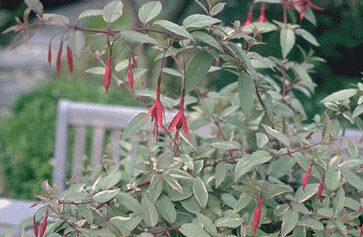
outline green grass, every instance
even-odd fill
[[[66,98],[75,101],[92,102],[108,104],[137,105],[137,104],[131,95],[125,90],[111,86],[108,94],[104,95],[104,89],[100,81],[92,79],[57,78],[47,82],[35,91],[20,98],[17,102],[12,114],[5,120],[1,122],[0,133],[0,160],[3,171],[5,182],[7,195],[12,198],[33,199],[35,194],[41,192],[41,184],[44,180],[51,179],[52,169],[50,161],[53,156],[55,132],[56,111],[58,100],[62,98]]]

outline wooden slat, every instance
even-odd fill
[[[112,160],[116,162],[117,163],[119,162],[120,156],[116,149],[119,148],[119,144],[121,137],[121,131],[119,130],[112,130],[111,134],[110,141],[112,148]]]
[[[84,157],[86,148],[86,144],[87,128],[85,127],[76,127],[76,131],[74,145],[73,151],[72,170],[72,176],[76,182],[80,182],[80,177],[83,166],[82,158]]]
[[[101,162],[103,151],[103,144],[105,133],[105,129],[103,128],[98,127],[94,128],[92,139],[92,146],[91,161],[91,165],[94,166],[101,164]]]

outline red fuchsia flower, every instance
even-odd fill
[[[49,43],[48,56],[48,63],[50,67],[51,65],[52,57],[51,46]]]
[[[47,226],[48,212],[46,212],[43,218],[43,222],[41,224],[39,233],[39,237],[43,237],[44,234]]]
[[[260,223],[261,211],[262,202],[261,198],[259,198],[257,203],[257,207],[256,207],[253,219],[253,231],[254,235],[255,235]]]
[[[113,56],[109,55],[107,61],[106,69],[105,70],[104,81],[105,93],[107,93],[110,85],[110,81],[112,73],[112,57]]]
[[[234,154],[237,150],[238,152],[238,149],[230,149],[229,152],[229,156],[230,154],[231,158],[234,158]]]
[[[323,178],[318,188],[317,197],[318,200],[320,200],[322,196],[323,191],[325,182],[325,179]]]
[[[302,187],[304,192],[305,192],[305,189],[310,177],[312,169],[312,165],[311,164],[308,170],[303,179]]]
[[[61,65],[61,61],[63,46],[63,41],[62,43],[61,41],[60,46],[58,50],[56,64],[56,72],[59,77]]]
[[[311,4],[311,0],[297,0],[292,3],[292,5],[299,4],[301,3],[300,8],[300,20],[304,20],[303,19],[305,15],[306,9],[306,5],[307,5],[313,9],[316,10],[324,10],[324,8],[319,7],[315,5],[312,2]]]
[[[252,16],[252,12],[251,9],[248,13],[247,18],[243,25],[243,26],[247,26],[251,24],[252,19],[253,15]]]
[[[69,70],[72,75],[73,72],[73,59],[72,52],[71,48],[67,45],[67,62]]]
[[[188,126],[186,118],[184,114],[184,96],[182,96],[180,100],[180,107],[178,112],[173,119],[169,126],[167,130],[168,133],[175,128],[176,128],[175,138],[174,143],[174,147],[177,148],[177,143],[179,136],[179,131],[182,127],[184,131],[184,132],[188,139],[190,137],[189,134]]]
[[[258,22],[264,23],[262,22],[267,22],[267,20],[265,16],[265,11],[266,11],[264,3],[262,6],[261,4],[260,10],[260,14],[258,20]]]
[[[38,237],[38,225],[36,221],[35,216],[33,218],[33,226],[34,236],[37,237]]]
[[[128,66],[128,79],[129,85],[132,91],[134,91],[134,86],[133,88],[134,83],[133,72],[132,68],[132,64],[130,60]]]
[[[158,134],[158,127],[163,128],[163,124],[164,110],[160,100],[160,85],[158,85],[157,90],[157,97],[154,103],[150,108],[147,114],[142,118],[143,120],[149,116],[151,113],[151,121],[154,122],[154,136],[157,136]]]

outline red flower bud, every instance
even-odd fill
[[[133,54],[131,57],[132,61],[132,66],[137,67],[137,63],[136,58]]]
[[[107,93],[110,85],[110,83],[112,72],[112,57],[113,56],[109,55],[107,61],[106,69],[105,70],[104,81],[105,93]]]
[[[255,210],[254,216],[253,219],[253,231],[254,235],[255,235],[260,223],[261,212],[262,200],[260,199],[258,199],[257,206]]]
[[[302,187],[304,192],[305,192],[305,189],[310,177],[312,169],[312,165],[311,165],[308,170],[303,179]]]
[[[253,15],[252,16],[252,11],[249,11],[247,17],[246,21],[244,22],[243,26],[247,26],[251,24],[252,19]]]
[[[128,69],[128,79],[129,85],[132,91],[134,91],[134,90],[133,83],[134,85],[133,75],[132,64],[133,63],[129,62]]]
[[[318,188],[317,197],[318,200],[320,200],[322,196],[323,188],[324,190],[325,179],[323,178]]]
[[[39,237],[43,237],[44,234],[47,226],[48,212],[46,212],[43,218],[43,222],[41,224],[39,233]]]
[[[51,44],[49,44],[48,55],[48,62],[49,66],[51,66],[52,56],[51,48]]]
[[[56,64],[56,72],[59,77],[60,72],[61,64],[62,51],[63,47],[63,41],[62,43],[61,41],[60,46],[58,50]]]
[[[70,47],[68,45],[67,48],[67,62],[69,70],[72,75],[73,72],[73,60],[72,51]]]
[[[300,7],[300,20],[302,21],[305,15],[306,8],[306,4],[304,3],[302,3]]]
[[[258,19],[258,23],[259,22],[263,23],[261,22],[266,22],[267,20],[265,16],[265,10],[266,10],[264,5],[261,5],[260,10],[260,14]]]

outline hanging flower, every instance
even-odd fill
[[[105,93],[107,93],[110,85],[110,81],[112,73],[112,58],[111,54],[108,56],[107,63],[105,71],[104,80]]]
[[[182,96],[180,100],[180,107],[178,112],[173,119],[169,126],[167,130],[167,132],[169,132],[175,128],[176,128],[175,138],[174,143],[174,147],[177,148],[177,143],[179,136],[179,131],[182,127],[184,131],[184,132],[188,139],[190,137],[189,134],[188,126],[186,118],[184,114],[184,96]]]
[[[57,53],[56,68],[56,73],[58,77],[60,73],[61,64],[61,60],[63,47],[63,41],[62,43],[61,41],[60,46]]]
[[[307,5],[311,8],[315,10],[324,10],[324,8],[319,7],[312,3],[311,4],[311,0],[297,0],[292,3],[292,5],[299,4],[301,3],[300,8],[300,20],[304,20],[303,19],[305,15],[306,9],[306,5]]]
[[[252,16],[252,11],[249,11],[247,17],[246,21],[244,22],[243,26],[247,26],[251,24],[252,19],[253,15]]]
[[[302,187],[304,192],[305,192],[305,189],[310,177],[312,169],[312,165],[311,164],[308,170],[303,179]]]
[[[260,223],[261,211],[262,202],[261,198],[259,198],[257,203],[257,207],[256,207],[253,219],[253,231],[254,235],[255,235]]]
[[[72,52],[71,48],[67,45],[67,62],[69,70],[72,75],[73,72],[73,59]]]
[[[129,59],[128,70],[128,79],[129,85],[132,91],[134,91],[134,86],[133,88],[134,82],[133,75],[132,64],[130,60]]]
[[[47,226],[48,212],[49,211],[47,211],[44,216],[43,218],[43,222],[41,224],[39,233],[39,237],[43,237],[44,234]]]
[[[147,114],[142,118],[143,120],[149,116],[150,114],[151,116],[151,121],[154,122],[154,136],[157,136],[158,134],[158,127],[163,128],[163,124],[164,110],[160,100],[160,85],[158,85],[157,90],[157,97],[154,103],[150,108]]]
[[[38,237],[38,225],[36,221],[35,216],[33,218],[33,228],[34,236],[37,237]]]
[[[258,20],[258,22],[263,23],[263,22],[267,22],[267,20],[265,16],[265,14],[266,8],[265,10],[265,5],[263,5],[265,4],[261,5],[260,10],[260,14]]]
[[[317,197],[318,200],[320,200],[322,196],[323,191],[325,182],[325,179],[323,178],[318,188]]]

